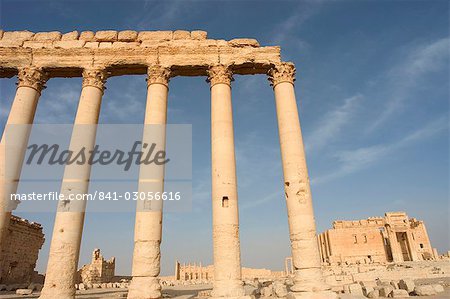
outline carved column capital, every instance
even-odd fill
[[[296,70],[294,64],[290,62],[282,62],[278,64],[277,64],[268,71],[268,79],[270,83],[271,86],[274,87],[278,84],[282,82],[288,82],[292,84],[294,84]]]
[[[99,89],[103,92],[106,87],[105,86],[106,80],[108,76],[108,74],[105,70],[101,69],[84,69],[82,74],[83,78],[82,87],[90,86],[95,87]]]
[[[162,84],[166,86],[168,89],[169,85],[169,81],[172,76],[172,72],[171,72],[170,68],[161,66],[162,65],[153,65],[148,68],[147,73],[148,76],[146,80],[147,82],[147,86],[151,85],[152,84]]]
[[[231,86],[231,82],[234,81],[233,76],[233,74],[229,67],[224,65],[219,64],[211,67],[207,70],[208,77],[206,81],[210,83],[211,87],[215,85],[220,83],[225,84]]]
[[[27,67],[19,69],[18,74],[18,79],[17,86],[20,87],[29,87],[34,89],[40,93],[42,90],[46,88],[45,84],[48,79],[48,74],[40,68],[32,67]]]

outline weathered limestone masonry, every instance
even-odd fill
[[[295,280],[290,297],[295,298],[336,298],[324,281],[322,274],[307,168],[294,90],[295,71],[294,64],[280,61],[280,47],[261,47],[255,39],[234,39],[229,41],[208,39],[205,31],[140,31],[125,31],[71,32],[63,34],[57,32],[0,32],[0,77],[19,76],[19,86],[7,124],[32,124],[39,94],[48,78],[61,77],[83,77],[83,86],[75,123],[95,125],[80,139],[76,137],[82,134],[75,129],[72,135],[71,149],[81,146],[91,147],[95,139],[95,130],[106,77],[137,74],[148,74],[148,91],[145,123],[165,126],[169,78],[176,76],[207,76],[211,89],[212,194],[213,212],[214,282],[213,296],[223,298],[240,297],[244,295],[240,257],[238,203],[232,114],[231,85],[234,75],[267,74],[274,89],[280,139]],[[58,209],[52,241],[45,285],[41,298],[74,298],[76,271],[84,219],[85,203],[73,205],[62,202]],[[136,213],[135,244],[133,259],[133,278],[128,298],[160,298],[159,271],[162,218],[162,206],[139,202]],[[17,155],[11,175],[6,176],[1,166],[2,182],[13,182],[1,186],[0,244],[4,245],[10,209],[5,208],[9,203],[9,194],[13,193],[20,176],[20,167],[28,134],[17,136]],[[91,167],[82,165],[78,167],[66,167],[61,192],[87,193]],[[164,170],[140,169],[139,190],[163,191]],[[162,148],[165,140],[165,129],[158,136]],[[4,152],[0,151],[2,161]]]
[[[0,284],[20,284],[32,282],[38,273],[34,271],[38,257],[39,251],[45,240],[41,225],[37,223],[31,222],[16,216],[11,216],[7,238],[8,242],[5,247],[3,264],[0,268],[2,274]]]
[[[175,275],[173,276],[174,280],[185,281],[201,281],[205,282],[207,281],[214,280],[214,265],[201,266],[203,264],[189,263],[188,264],[184,263],[182,264],[176,261],[175,266]],[[274,271],[267,269],[258,269],[242,267],[241,269],[242,273],[242,280],[252,280],[256,278],[261,279],[268,279],[281,278],[285,277],[284,271]]]
[[[81,282],[85,284],[101,283],[105,283],[112,282],[115,275],[115,259],[113,256],[110,260],[105,260],[101,254],[100,249],[94,249],[92,256],[92,260],[90,264],[84,266],[78,271],[79,275],[77,283]]]
[[[333,221],[333,228],[326,231],[318,235],[318,239],[322,261],[324,264],[335,265],[366,264],[415,261],[434,260],[438,258],[435,254],[430,242],[424,222],[413,218],[409,218],[405,212],[387,212],[384,217],[372,217],[364,220],[348,221]]]

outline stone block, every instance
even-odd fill
[[[444,292],[444,287],[442,285],[438,284],[434,284],[432,285],[433,289],[437,292],[435,293],[439,293]]]
[[[395,280],[391,281],[390,280],[390,284],[394,289],[398,289],[399,288],[398,285],[398,281],[393,281]]]
[[[17,295],[31,295],[33,291],[34,290],[28,289],[17,289],[16,292]]]
[[[79,285],[78,283],[78,290],[86,290],[86,287],[84,283],[80,283]]]
[[[82,40],[61,40],[63,41],[58,41],[54,42],[53,46],[56,48],[68,49],[75,48],[82,48],[86,43],[86,41]]]
[[[173,32],[171,31],[142,31],[138,33],[138,36],[137,40],[139,41],[152,40],[171,40],[172,38]]]
[[[100,42],[99,44],[99,48],[112,48],[112,42]]]
[[[94,41],[95,37],[95,35],[93,31],[85,31],[81,32],[81,33],[79,37],[80,40],[90,41]]]
[[[363,295],[367,297],[370,292],[374,291],[374,288],[370,286],[362,286]]]
[[[415,284],[413,280],[407,279],[403,279],[399,281],[399,289],[401,289],[405,290],[409,293],[413,292],[415,287]]]
[[[392,286],[384,285],[379,288],[379,293],[380,297],[388,297],[390,293],[394,290]]]
[[[23,45],[24,41],[20,40],[13,40],[3,39],[1,40],[0,41],[0,47],[5,47],[3,48],[12,47],[21,47]]]
[[[118,33],[116,32],[118,31],[109,30],[105,30],[107,31],[99,31],[95,33],[95,39],[96,41],[105,42],[112,42],[117,40]]]
[[[288,293],[286,285],[282,284],[284,283],[277,282],[273,284],[273,291],[275,295],[276,296],[280,298],[285,297],[286,297]]]
[[[260,47],[260,46],[259,42],[255,39],[244,39],[241,38],[237,39],[233,39],[229,41],[228,42],[229,45],[235,47],[246,47],[248,46],[253,47]]]
[[[60,40],[62,35],[60,32],[54,31],[52,32],[40,32],[35,34],[33,38],[33,40],[38,41],[56,41]]]
[[[84,46],[84,48],[95,48],[93,49],[99,48],[99,42],[86,42]]]
[[[159,45],[163,45],[168,42],[167,41],[155,40],[144,40],[140,45],[140,47],[145,48],[155,48],[159,46]]]
[[[177,40],[182,39],[190,39],[191,37],[191,35],[189,31],[181,30],[177,30],[173,32],[173,39]]]
[[[227,41],[225,40],[214,40],[217,46],[226,47],[228,47],[229,46]]]
[[[379,296],[379,290],[374,290],[370,292],[369,292],[367,296],[369,298],[379,298],[380,294]]]
[[[395,289],[391,292],[390,297],[395,298],[402,298],[409,297],[409,293],[405,290],[401,289]]]
[[[129,42],[138,40],[137,39],[138,34],[137,31],[127,30],[126,30],[124,31],[120,31],[118,34],[118,41]]]
[[[273,289],[272,285],[268,285],[270,286],[262,287],[260,291],[262,297],[269,297],[273,296]]]
[[[348,286],[348,290],[350,294],[357,295],[363,295],[363,293],[361,285],[358,283],[354,283],[349,285]]]
[[[66,41],[77,40],[79,36],[79,32],[77,31],[71,31],[73,32],[69,32],[62,35],[61,39],[62,41]]]
[[[432,285],[418,285],[420,286],[415,286],[414,293],[418,296],[425,296],[436,295],[437,293],[433,287]]]
[[[136,48],[140,46],[140,43],[138,42],[115,42],[112,44],[112,48]]]
[[[191,31],[190,35],[191,37],[191,39],[199,40],[203,40],[207,39],[207,33],[206,31],[196,30],[195,31]]]
[[[250,285],[244,285],[244,291],[246,296],[256,296],[258,291],[259,290],[255,287]]]
[[[2,40],[21,40],[19,41],[31,40],[34,35],[34,33],[29,31],[6,31],[8,32],[4,32],[3,35]]]
[[[51,41],[24,41],[23,46],[25,48],[39,49],[46,48],[53,48],[53,42]]]

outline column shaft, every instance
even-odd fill
[[[209,72],[209,80],[211,84],[211,142],[212,164],[212,194],[214,269],[214,277],[212,297],[228,297],[243,296],[244,292],[241,279],[240,245],[239,234],[238,203],[234,138],[231,93],[231,87],[232,73],[224,66],[219,65],[211,68]]]
[[[160,265],[160,245],[162,237],[162,228],[163,208],[162,201],[143,200],[137,202],[137,207],[135,223],[134,246],[132,273],[133,277],[129,288],[128,299],[136,299],[161,298],[161,287],[159,283]],[[149,68],[148,73],[148,86],[146,111],[144,125],[143,144],[156,144],[155,150],[165,150],[165,129],[167,117],[168,84],[170,76],[170,70],[159,66],[154,66]],[[138,190],[139,194],[151,192],[164,192],[164,165],[159,165],[151,164],[149,165],[141,165],[140,169]]]
[[[55,220],[44,286],[40,298],[55,298],[62,299],[75,297],[76,274],[78,269],[78,262],[84,222],[86,204],[86,200],[75,200],[71,201],[59,201]],[[83,147],[87,153],[94,148],[103,91],[103,85],[107,75],[102,70],[85,70],[83,74],[83,86],[78,107],[69,148],[77,154]],[[81,165],[74,163],[65,167],[61,191],[66,199],[70,196],[88,194],[91,166],[88,162]]]
[[[308,174],[305,154],[293,83],[295,74],[295,69],[292,63],[282,63],[270,71],[269,78],[274,88],[281,153],[284,178],[284,186],[287,209],[294,270],[294,286],[290,289],[295,292],[309,292],[320,291],[330,289],[325,285],[322,273],[319,250],[316,235],[316,229]]]
[[[29,136],[30,126],[33,122],[38,101],[41,92],[47,79],[47,74],[40,69],[34,68],[24,68],[19,71],[18,78],[18,86],[1,140],[0,145],[0,284],[2,281],[3,276],[7,274],[2,270],[8,268],[4,263],[4,250],[6,250],[8,230],[10,221],[11,213],[16,204],[10,201],[10,195],[16,193]],[[13,155],[8,153],[14,153]]]

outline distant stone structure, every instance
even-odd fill
[[[102,283],[107,283],[112,281],[115,275],[115,257],[110,258],[109,260],[105,260],[101,254],[100,249],[94,249],[92,256],[92,260],[91,264],[85,265],[79,270],[79,281],[85,284]]]
[[[0,284],[18,284],[29,283],[33,281],[39,280],[38,273],[34,271],[39,252],[45,240],[41,225],[13,215],[11,215],[8,233],[8,241],[5,245],[3,254],[4,258],[0,267]]]
[[[214,280],[214,265],[202,266],[202,264],[190,263],[184,263],[182,264],[176,260],[175,265],[175,274],[174,276],[175,280],[187,281],[202,280]],[[257,269],[242,267],[241,271],[242,273],[242,278],[247,280],[257,278],[270,278],[283,277],[285,276],[283,271],[274,271],[267,269]]]
[[[352,264],[363,264],[412,261],[432,260],[437,259],[437,254],[436,250],[432,248],[424,222],[413,218],[409,218],[405,212],[387,212],[384,217],[372,217],[364,220],[348,221],[333,221],[333,228],[326,231],[318,235],[318,240],[322,262],[329,265]]]

